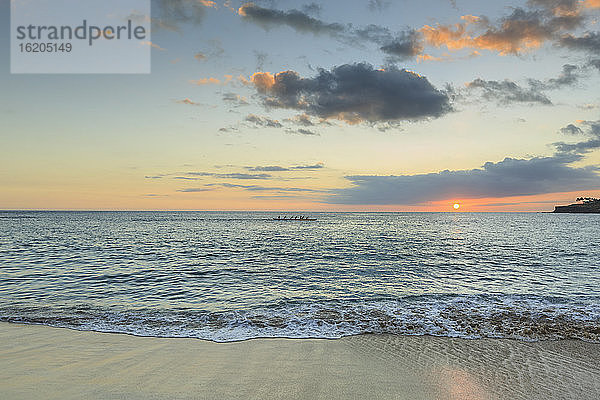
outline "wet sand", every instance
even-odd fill
[[[600,399],[600,345],[574,341],[528,343],[511,340],[491,339],[471,340],[428,337],[404,337],[388,335],[363,335],[335,340],[258,339],[232,343],[216,343],[194,339],[145,338],[126,335],[85,332],[41,326],[0,323],[0,398],[5,399],[395,399],[564,399]]]

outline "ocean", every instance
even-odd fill
[[[221,342],[263,337],[312,338],[333,338],[366,333],[380,333],[475,338],[507,338],[530,341],[553,339],[579,339],[600,344],[600,215],[529,213],[304,213],[318,221],[273,221],[282,212],[68,212],[0,211],[0,321],[149,336],[198,338]]]

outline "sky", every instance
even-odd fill
[[[550,211],[555,204],[570,204],[579,196],[600,196],[600,0],[535,0],[492,2],[457,0],[392,1],[380,0],[311,2],[275,0],[267,1],[152,0],[152,57],[150,74],[10,74],[10,3],[4,0],[0,4],[0,140],[0,209],[364,211],[453,211],[456,202],[460,211]]]

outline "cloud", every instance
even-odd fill
[[[200,3],[205,7],[215,8],[216,9],[218,8],[216,3],[215,1],[205,0],[196,0]]]
[[[576,156],[557,155],[550,157],[537,157],[529,159],[520,159],[508,158],[496,163],[488,162],[479,169],[448,171],[426,174],[391,176],[351,176],[345,177],[354,185],[350,188],[336,190],[334,196],[328,199],[328,203],[343,204],[416,204],[449,199],[482,198],[520,196],[600,188],[600,176],[597,168],[588,167],[578,168],[567,165],[581,158]]]
[[[239,8],[238,13],[244,19],[255,23],[266,29],[276,26],[287,25],[300,32],[318,34],[326,34],[336,36],[345,31],[345,26],[337,23],[326,23],[298,10],[283,11],[260,7],[252,3],[246,3]]]
[[[256,185],[246,185],[226,183],[216,183],[214,184],[208,184],[205,186],[219,186],[227,188],[236,188],[243,189],[249,191],[266,191],[289,192],[304,192],[321,193],[325,191],[316,189],[303,188],[293,187],[271,187]]]
[[[179,104],[196,105],[194,106],[202,105],[199,103],[197,103],[188,98],[183,98],[185,99],[179,100],[174,101]]]
[[[375,205],[416,204],[452,199],[503,197],[520,196],[595,189],[600,189],[600,167],[596,165],[581,167],[572,167],[573,162],[581,161],[586,153],[600,148],[600,121],[583,121],[584,130],[572,125],[563,128],[563,132],[586,136],[587,140],[575,143],[554,143],[556,150],[554,155],[546,157],[535,157],[527,159],[506,158],[499,162],[488,162],[479,168],[468,170],[446,170],[430,174],[378,176],[368,175],[346,176],[352,187],[334,190],[326,202],[337,204],[368,204]]]
[[[588,103],[586,104],[582,104],[577,107],[583,110],[592,110],[598,108],[600,108],[600,104]]]
[[[413,30],[399,33],[397,37],[389,40],[379,49],[383,52],[391,56],[401,60],[412,58],[423,52],[423,46],[421,40],[421,35],[416,31]]]
[[[244,106],[249,104],[246,98],[237,94],[230,92],[224,94],[223,95],[222,99],[226,102],[227,102],[236,107]]]
[[[214,84],[219,85],[222,83],[221,80],[217,78],[210,77],[208,78],[202,78],[195,80],[190,80],[190,83],[197,85],[207,85]]]
[[[423,51],[422,37],[421,33],[413,29],[409,29],[395,33],[384,27],[377,25],[371,24],[361,28],[348,29],[345,41],[352,44],[363,41],[378,44],[381,51],[390,56],[390,61],[393,62],[412,58]]]
[[[322,9],[322,6],[314,2],[309,4],[304,5],[301,7],[303,12],[307,14],[318,15],[319,15]]]
[[[318,163],[310,165],[299,165],[287,167],[277,166],[265,166],[245,167],[248,171],[269,172],[279,172],[297,170],[315,170],[322,169],[325,167],[323,163]]]
[[[471,59],[481,55],[480,51],[474,50],[468,54],[459,56],[454,56],[448,53],[444,53],[439,56],[435,56],[430,54],[425,54],[427,53],[416,55],[416,59],[419,63],[428,61],[445,62],[449,62],[459,60]]]
[[[263,96],[263,104],[268,108],[281,108],[294,109],[309,115],[325,119],[339,119],[351,124],[363,122],[371,123],[392,122],[407,120],[420,120],[432,117],[440,117],[452,110],[449,99],[446,93],[437,89],[424,77],[410,71],[393,67],[386,69],[375,69],[368,63],[346,64],[332,68],[331,70],[319,69],[316,77],[303,79],[296,71],[285,71],[275,74],[264,72],[255,73],[250,80],[259,94]]]
[[[554,143],[558,153],[568,155],[573,155],[575,156],[585,154],[600,148],[600,120],[596,121],[581,121],[580,123],[583,127],[583,129],[572,124],[570,124],[560,130],[564,133],[576,135],[581,135],[587,138],[587,140],[575,143],[568,143],[562,142]]]
[[[178,30],[181,23],[187,23],[200,24],[205,16],[207,8],[217,8],[215,1],[201,0],[157,0],[153,3],[152,12],[155,17],[153,20],[153,29],[160,28],[171,30]]]
[[[321,169],[325,167],[323,163],[316,163],[318,164],[306,165],[300,165],[292,167],[291,168],[291,169],[304,170],[314,170]]]
[[[300,128],[292,132],[298,133],[302,135],[306,135],[310,136],[319,135],[319,134],[311,130],[303,128]]]
[[[556,78],[550,79],[540,84],[539,81],[529,80],[534,83],[532,84],[536,84],[543,89],[558,89],[567,86],[571,86],[577,83],[579,78],[578,74],[575,72],[579,69],[577,66],[569,64],[565,64],[560,75]]]
[[[542,8],[552,12],[552,14],[557,16],[566,15],[575,15],[579,14],[581,1],[579,0],[529,0],[528,3],[530,6]]]
[[[572,135],[576,135],[583,134],[583,131],[578,127],[573,124],[570,124],[560,129],[561,133],[566,134]]]
[[[498,102],[499,104],[506,105],[514,103],[538,103],[546,105],[551,105],[552,103],[548,97],[535,88],[523,88],[514,82],[509,80],[499,81],[486,81],[478,78],[466,85],[470,89],[481,89],[483,92],[483,98],[487,100],[493,100]]]
[[[290,168],[288,168],[280,166],[257,166],[255,167],[246,167],[247,170],[252,171],[277,172],[286,171],[290,171]]]
[[[382,0],[369,0],[368,5],[369,10],[374,11],[379,11],[379,12],[383,11],[389,7],[390,5],[390,1]]]
[[[560,46],[568,48],[574,50],[583,51],[592,54],[596,55],[600,55],[600,32],[586,32],[584,35],[577,37],[570,34],[566,34],[561,37],[558,43]]]
[[[279,121],[266,117],[258,116],[254,114],[248,114],[250,115],[246,116],[245,121],[255,125],[255,126],[259,127],[282,128],[283,126]]]
[[[222,133],[225,133],[236,132],[240,130],[236,127],[232,126],[228,127],[220,127],[218,131]]]
[[[189,83],[200,86],[207,85],[225,85],[232,84],[237,81],[242,81],[246,79],[240,76],[234,80],[234,76],[229,74],[224,74],[222,79],[213,77],[203,78],[198,79],[194,80],[189,80]]]
[[[359,41],[364,41],[379,44],[380,50],[393,58],[390,60],[401,60],[413,57],[423,50],[420,33],[414,30],[409,30],[395,34],[386,28],[374,24],[361,28],[354,28],[351,24],[329,23],[310,16],[306,11],[293,10],[285,11],[261,7],[253,3],[246,3],[239,8],[238,13],[244,20],[255,23],[265,29],[269,29],[278,26],[287,26],[301,33],[311,33],[315,35],[327,35],[341,41],[354,45]],[[376,7],[384,7],[388,2],[376,1],[372,3]]]
[[[268,58],[268,54],[264,52],[254,51],[255,56],[256,60],[256,70],[261,71],[259,70],[264,70],[264,67],[266,62]]]
[[[196,53],[194,57],[197,61],[202,62],[206,61],[210,59],[214,59],[221,56],[225,51],[222,46],[220,41],[216,39],[207,40],[203,50]]]
[[[555,39],[557,34],[580,27],[583,23],[585,17],[581,14],[578,1],[564,0],[535,0],[528,3],[539,8],[534,10],[526,10],[522,8],[515,8],[511,14],[501,18],[497,26],[491,24],[487,18],[468,15],[462,16],[463,22],[452,25],[439,25],[432,26],[426,25],[418,31],[423,34],[426,43],[436,47],[445,46],[449,49],[456,50],[467,48],[481,49],[495,51],[503,55],[524,53],[529,50],[539,48],[547,41]]]
[[[526,88],[510,80],[497,81],[493,80],[483,80],[479,78],[466,84],[468,90],[482,90],[484,99],[496,102],[503,105],[507,105],[515,103],[536,103],[550,106],[552,102],[543,91],[554,90],[578,84],[579,76],[577,72],[579,69],[576,65],[565,64],[561,72],[557,78],[553,78],[542,81],[534,79],[528,79]]]
[[[467,32],[467,27],[474,24],[485,22],[482,18],[468,15],[460,17],[466,22],[450,25],[443,25],[437,24],[436,26],[424,25],[419,31],[424,37],[425,42],[430,45],[436,47],[446,46],[448,49],[455,50],[467,47],[476,47],[471,36]]]
[[[166,51],[166,49],[161,47],[155,43],[154,43],[150,41],[141,41],[140,44],[142,45],[149,46],[160,51]]]
[[[222,173],[200,172],[187,172],[186,175],[197,176],[215,177],[222,179],[234,179],[247,180],[260,179],[262,180],[267,179],[271,179],[273,175],[263,173],[259,174],[235,173]]]
[[[272,175],[265,173],[221,173],[198,171],[193,171],[189,172],[169,173],[162,174],[144,176],[147,179],[161,179],[165,177],[170,177],[171,179],[182,180],[198,180],[204,177],[211,177],[221,179],[257,180],[266,180],[274,178]],[[258,172],[263,172],[268,170],[264,170],[247,168],[249,171]],[[297,169],[297,167],[290,167],[289,170]]]
[[[311,119],[311,117],[306,114],[300,114],[286,120],[287,121],[306,127],[314,126],[315,124]]]
[[[215,190],[212,188],[186,188],[184,189],[177,190],[177,192],[189,193],[204,192]]]

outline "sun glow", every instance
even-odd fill
[[[453,207],[456,211],[457,210],[460,208],[460,204],[458,203],[454,203]]]

